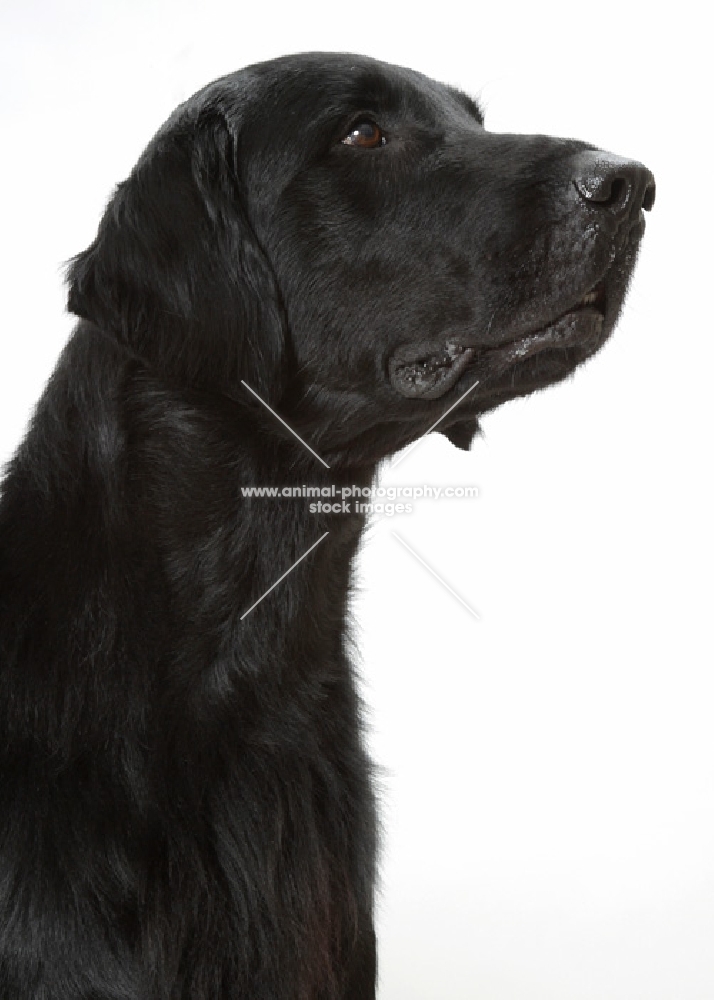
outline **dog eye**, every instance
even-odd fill
[[[368,149],[373,149],[385,144],[386,140],[379,126],[370,119],[365,119],[359,121],[352,126],[349,132],[341,141],[343,144]]]

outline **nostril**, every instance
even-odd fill
[[[630,191],[631,185],[629,180],[623,176],[616,176],[609,180],[609,194],[605,195],[605,190],[603,190],[604,197],[597,199],[604,207],[608,207],[618,211],[626,205],[630,197]]]
[[[656,186],[653,179],[647,186],[645,190],[642,202],[642,208],[646,211],[650,211],[654,205],[656,193]]]
[[[596,207],[610,209],[616,214],[620,214],[627,206],[632,192],[632,181],[623,173],[617,173],[604,169],[594,170],[588,175],[576,179],[574,183],[582,198]]]
[[[618,220],[639,214],[641,209],[649,211],[654,204],[655,186],[653,176],[642,164],[595,151],[589,151],[578,156],[576,163],[577,167],[573,182],[581,198],[594,209],[606,210],[611,217]]]

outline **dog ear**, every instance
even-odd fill
[[[107,208],[93,244],[68,264],[69,310],[113,335],[144,359],[156,372],[192,386],[243,397],[242,378],[266,401],[278,402],[282,390],[286,341],[285,316],[274,274],[246,216],[236,166],[236,140],[223,115],[213,109],[175,119],[161,130],[143,154],[129,178],[118,187]]]

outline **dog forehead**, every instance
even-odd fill
[[[267,126],[274,124],[280,129],[290,125],[299,126],[359,111],[398,115],[424,122],[440,122],[456,113],[480,114],[475,104],[463,94],[416,71],[360,55],[316,52],[284,57],[252,66],[226,79],[241,105],[244,117],[260,120]]]

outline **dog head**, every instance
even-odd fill
[[[158,133],[109,205],[95,241],[70,267],[70,310],[112,333],[164,375],[247,403],[246,383],[333,463],[374,463],[424,433],[435,423],[459,447],[468,447],[481,414],[507,400],[564,379],[604,343],[619,316],[654,193],[653,175],[644,167],[575,140],[488,133],[478,106],[467,95],[411,71],[348,54],[302,54],[260,64],[218,80],[180,107]]]

